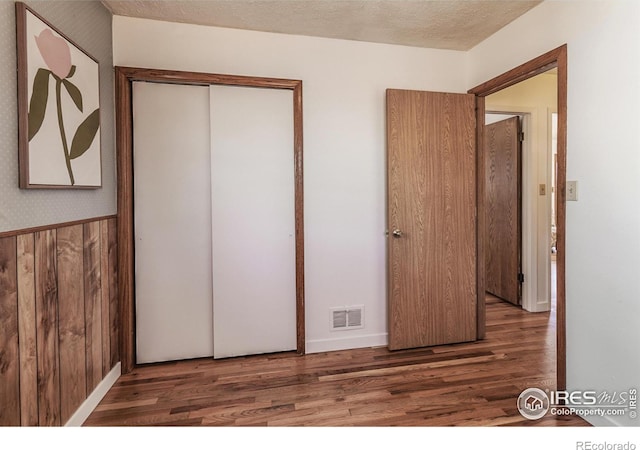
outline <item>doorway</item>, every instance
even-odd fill
[[[304,353],[304,244],[302,158],[302,81],[296,80],[261,78],[136,68],[116,67],[116,111],[118,174],[118,257],[120,298],[121,360],[123,373],[129,372],[136,366],[136,338],[134,224],[134,184],[132,106],[134,82],[144,82],[203,86],[207,88],[211,86],[229,86],[286,90],[292,91],[293,127],[293,157],[294,213],[295,269],[295,348],[298,353]]]
[[[567,46],[563,45],[488,81],[468,91],[476,95],[477,103],[476,113],[477,117],[477,143],[484,143],[484,128],[486,108],[486,97],[518,83],[555,68],[557,72],[557,162],[555,207],[556,227],[556,310],[557,333],[556,340],[556,358],[557,362],[556,373],[556,388],[562,391],[566,386],[566,320],[565,297],[565,244],[566,240],[565,227],[566,143],[567,121]],[[486,311],[484,307],[484,294],[486,290],[485,261],[486,244],[484,240],[486,225],[485,215],[486,209],[484,180],[479,176],[478,183],[478,296],[478,338],[484,337],[486,322]],[[478,145],[478,173],[485,173],[483,150],[483,145]]]
[[[494,126],[489,124],[490,118],[496,117],[492,112],[501,112],[507,114],[518,115],[523,119],[522,152],[522,264],[521,279],[523,309],[532,312],[550,311],[551,278],[550,273],[550,253],[553,235],[552,214],[554,197],[553,178],[551,170],[552,159],[550,114],[557,109],[557,76],[554,69],[530,78],[490,95],[485,99],[487,112],[486,126]]]

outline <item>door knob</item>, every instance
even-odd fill
[[[394,229],[392,232],[393,237],[398,238],[402,237],[402,231],[398,229]]]

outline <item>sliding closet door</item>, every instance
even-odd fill
[[[211,227],[210,177],[209,87],[146,83],[133,83],[135,250],[136,326],[137,348],[137,362],[142,363],[209,356],[213,355],[212,332]]]
[[[292,350],[296,350],[295,232],[294,201],[293,100],[291,91],[287,90],[218,86],[212,86],[210,93],[211,131],[211,146],[214,350],[214,358]]]

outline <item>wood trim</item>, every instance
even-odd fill
[[[19,170],[19,188],[24,189],[28,188],[28,169],[29,165],[28,138],[28,109],[29,105],[28,92],[27,53],[26,44],[27,40],[26,33],[26,12],[27,8],[25,4],[17,1],[15,5],[16,14],[15,18],[16,22],[17,69],[18,121],[18,148]]]
[[[0,232],[0,238],[8,237],[39,232],[48,230],[62,228],[82,224],[87,224],[96,221],[106,220],[110,219],[114,219],[118,216],[114,215],[106,215],[108,216],[103,216],[60,223],[56,224],[46,225],[22,229]]]
[[[251,87],[262,88],[270,88],[294,90],[303,83],[299,80],[232,75],[197,72],[178,71],[146,68],[139,68],[116,66],[116,72],[124,76],[129,83],[136,81],[156,82],[167,84],[181,84],[205,86],[214,85],[221,85]]]
[[[484,97],[540,74],[558,66],[559,57],[564,48],[566,54],[566,44],[540,56],[522,64],[500,75],[469,90],[468,93]]]
[[[477,289],[476,336],[478,340],[485,338],[486,332],[486,314],[485,287],[486,283],[485,278],[485,242],[486,236],[485,203],[485,161],[484,148],[485,104],[485,98],[476,96],[476,162],[477,166],[476,177],[476,184],[477,192],[476,196],[477,250]]]
[[[294,124],[294,159],[296,254],[296,311],[297,353],[305,354],[304,254],[303,151],[302,102],[302,80],[266,78],[142,68],[123,67],[117,66],[115,70],[116,96],[116,143],[117,149],[118,245],[119,303],[118,314],[120,322],[120,354],[123,373],[128,373],[136,366],[135,343],[134,240],[133,169],[132,82],[139,81],[207,86],[212,85],[222,85],[293,90]]]
[[[566,232],[566,212],[565,205],[567,139],[567,48],[565,44],[469,90],[468,92],[476,95],[478,99],[478,116],[484,118],[485,110],[482,98],[556,67],[558,72],[557,76],[558,128],[557,148],[558,158],[556,207],[557,223],[557,265],[556,346],[557,367],[556,372],[556,389],[563,391],[566,387],[566,298],[565,283],[566,265],[565,254]],[[484,214],[484,204],[480,201],[484,196],[484,184],[478,184],[479,217]],[[484,279],[478,276],[478,292],[485,292]],[[479,138],[477,143],[480,155],[483,140]]]
[[[295,172],[294,176],[295,184],[295,223],[296,245],[296,315],[297,337],[297,353],[304,354],[306,349],[305,342],[305,307],[304,254],[304,194],[303,171],[303,115],[302,92],[302,81],[295,85],[293,96],[294,120],[294,156]]]
[[[557,358],[557,390],[566,390],[566,288],[565,284],[566,266],[566,255],[565,251],[566,237],[566,195],[567,129],[567,94],[568,90],[567,77],[567,49],[566,45],[558,49],[557,66],[558,99],[557,162],[556,206],[557,253],[556,257],[557,277],[557,303],[556,307],[557,333],[557,342],[556,346]]]
[[[135,342],[134,329],[135,325],[133,243],[133,181],[132,100],[131,92],[132,86],[126,70],[116,67],[115,77],[116,101],[116,145],[117,173],[118,235],[117,240],[120,244],[118,248],[118,290],[119,304],[118,313],[120,320],[120,339],[121,367],[122,373],[129,373],[135,366]]]

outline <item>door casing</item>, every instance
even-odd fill
[[[557,267],[556,330],[556,389],[563,391],[566,387],[566,296],[565,287],[566,203],[567,112],[567,44],[563,45],[512,69],[469,90],[468,93],[476,95],[477,133],[476,139],[477,151],[477,174],[484,174],[485,170],[483,146],[485,115],[485,97],[491,94],[545,72],[553,68],[557,68],[557,106],[558,112],[556,209],[557,251],[556,261]],[[485,286],[484,241],[486,225],[484,217],[485,209],[485,186],[483,178],[479,176],[477,184],[478,230],[477,266],[478,300],[477,327],[478,339],[484,338],[486,331],[486,309],[484,299]]]
[[[295,225],[296,271],[296,318],[297,352],[302,355],[305,351],[304,250],[303,159],[302,95],[302,80],[265,78],[141,68],[117,67],[115,69],[116,105],[116,144],[118,221],[117,225],[118,255],[119,322],[121,367],[122,373],[129,373],[135,366],[135,297],[134,254],[133,163],[132,82],[139,81],[207,86],[212,85],[221,85],[293,90],[294,142]]]

